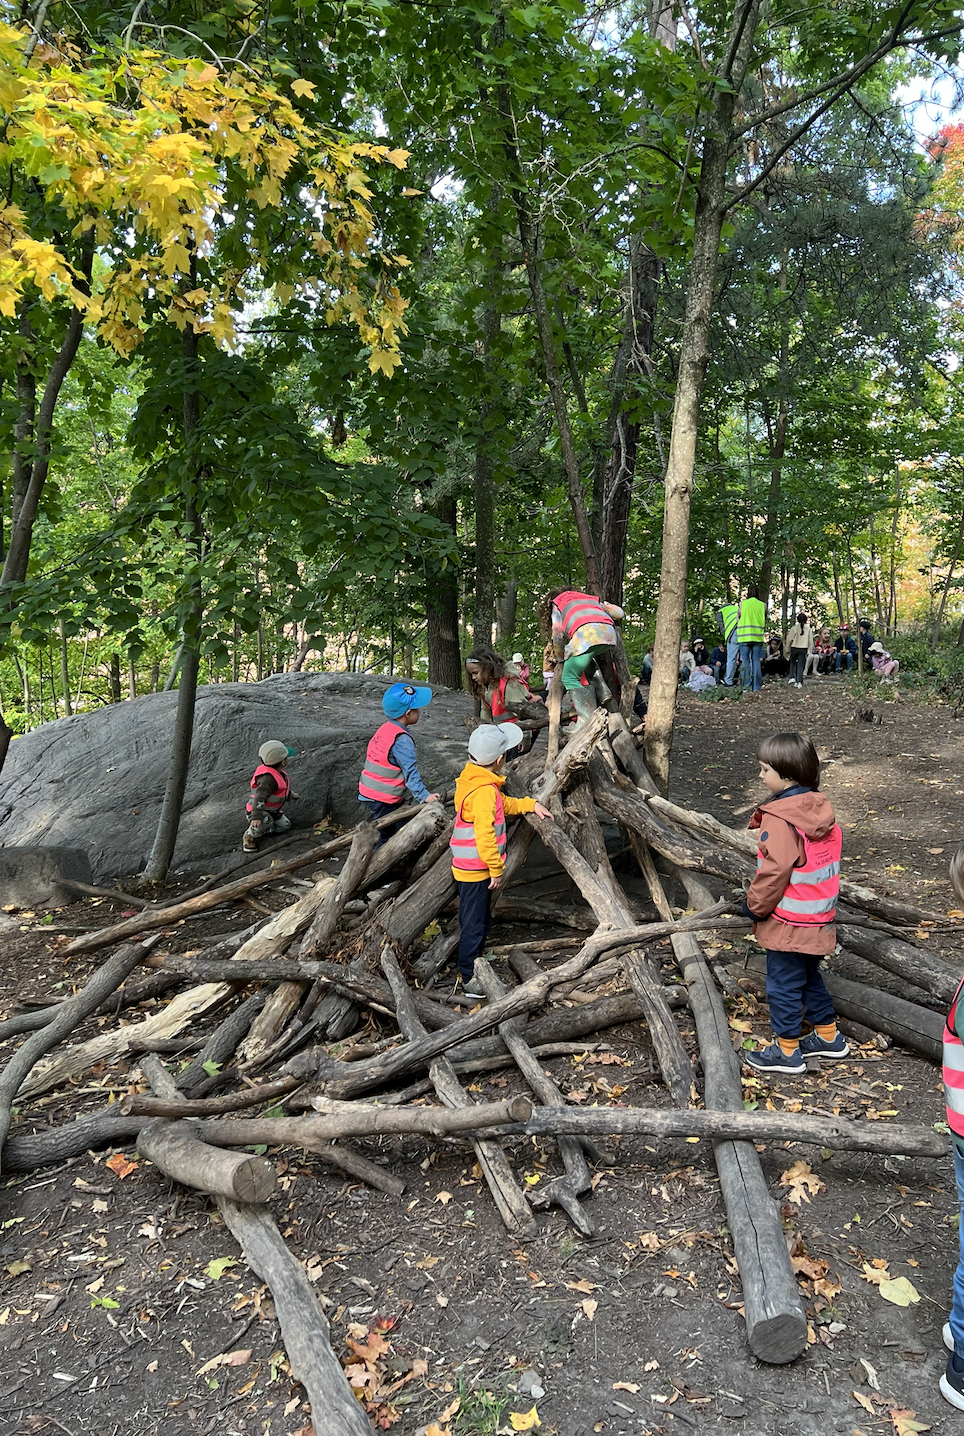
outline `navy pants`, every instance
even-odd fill
[[[766,950],[766,990],[772,1030],[776,1036],[790,1039],[800,1037],[804,1016],[814,1026],[835,1021],[833,1002],[820,974],[821,956],[795,952]]]
[[[360,798],[363,807],[370,815],[372,822],[376,821],[402,806],[399,802],[392,803],[364,798]],[[376,849],[382,846],[402,825],[401,820],[393,825],[388,825],[383,829],[379,830],[379,834]]]
[[[473,976],[476,957],[481,954],[492,924],[489,881],[487,877],[483,881],[457,882],[460,930],[458,956],[458,970],[464,982]]]

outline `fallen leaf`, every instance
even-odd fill
[[[929,1425],[918,1422],[914,1419],[916,1411],[908,1409],[892,1409],[890,1413],[894,1426],[895,1436],[917,1436],[917,1434],[932,1429]]]
[[[648,1372],[659,1368],[659,1363],[657,1359],[652,1359],[644,1364],[644,1371]]]
[[[870,1399],[856,1390],[852,1390],[851,1394],[861,1407],[872,1415],[876,1414],[874,1406]]]
[[[626,1391],[632,1394],[637,1394],[641,1388],[639,1384],[626,1382],[617,1382],[613,1384],[612,1389]]]
[[[137,1163],[131,1161],[121,1153],[116,1153],[105,1162],[105,1166],[110,1169],[122,1180],[137,1168]]]
[[[437,1194],[434,1200],[439,1203],[446,1205],[452,1200],[452,1195],[450,1192],[442,1190]]]
[[[780,1175],[780,1184],[789,1187],[787,1199],[791,1204],[798,1205],[809,1203],[811,1194],[815,1195],[827,1189],[820,1177],[813,1173],[809,1164],[802,1160],[795,1163]]]
[[[6,1273],[12,1278],[31,1271],[33,1265],[28,1261],[21,1259],[16,1260],[5,1266]]]
[[[450,1404],[442,1413],[439,1419],[442,1422],[450,1421],[453,1416],[457,1414],[461,1406],[461,1396],[456,1396]]]
[[[438,1305],[444,1308],[448,1306],[450,1298],[437,1293],[436,1300]]]
[[[598,1305],[596,1300],[587,1297],[584,1301],[579,1304],[581,1308],[589,1321],[593,1321]]]
[[[441,1259],[439,1255],[434,1255],[421,1258],[416,1264],[416,1268],[420,1270],[430,1269],[439,1263]]]
[[[514,1431],[526,1431],[541,1426],[535,1404],[528,1413],[509,1413],[510,1425]]]
[[[218,1367],[236,1367],[246,1364],[252,1353],[252,1349],[247,1349],[230,1352],[223,1352],[208,1361],[194,1374],[199,1377]]]
[[[862,1276],[870,1283],[878,1286],[884,1281],[891,1280],[888,1261],[882,1259],[873,1259],[870,1263],[864,1262]]]
[[[145,1369],[149,1372],[156,1372],[159,1364],[157,1359],[148,1364]]]
[[[208,1264],[204,1269],[204,1274],[213,1280],[220,1280],[226,1270],[231,1267],[237,1265],[237,1260],[230,1257],[220,1257],[212,1260]]]
[[[863,1367],[866,1374],[867,1383],[873,1390],[880,1391],[880,1388],[877,1371],[870,1362],[863,1358],[859,1358],[861,1366]]]
[[[567,1288],[588,1294],[592,1292],[595,1288],[595,1284],[586,1279],[581,1279],[577,1281],[566,1283]]]
[[[913,1284],[905,1277],[902,1276],[879,1283],[880,1294],[885,1300],[902,1307],[906,1307],[920,1300],[920,1296]]]

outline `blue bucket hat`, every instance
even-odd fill
[[[397,683],[389,687],[383,697],[382,704],[384,712],[389,719],[399,719],[409,711],[423,708],[429,704],[432,698],[432,688],[406,683]]]

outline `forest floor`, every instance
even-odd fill
[[[538,1216],[538,1236],[520,1245],[505,1233],[467,1146],[412,1137],[361,1141],[358,1149],[407,1181],[401,1200],[370,1191],[302,1153],[273,1153],[281,1179],[272,1209],[326,1306],[338,1355],[360,1341],[383,1399],[377,1428],[411,1436],[433,1423],[450,1436],[489,1436],[512,1429],[509,1414],[537,1411],[542,1431],[560,1436],[721,1430],[744,1436],[951,1432],[962,1422],[937,1391],[945,1359],[941,1340],[959,1241],[952,1163],[822,1151],[802,1143],[770,1144],[761,1155],[772,1193],[780,1196],[813,1338],[805,1354],[787,1368],[762,1365],[747,1350],[736,1272],[710,1146],[702,1141],[605,1140],[615,1165],[600,1169],[587,1208],[598,1226],[595,1240],[582,1240],[557,1208]],[[292,1436],[309,1422],[301,1388],[290,1379],[270,1299],[205,1197],[174,1187],[128,1146],[129,1170],[101,1152],[0,1184],[0,1431],[79,1436],[143,1436],[191,1429],[195,1436]],[[827,762],[825,785],[843,827],[847,875],[939,912],[955,907],[946,877],[948,858],[964,837],[964,724],[945,707],[883,702],[883,726],[851,721],[856,704],[839,681],[809,681],[802,693],[772,683],[757,700],[710,704],[682,695],[672,797],[741,825],[761,792],[754,755],[762,736],[788,726],[808,730]],[[747,1099],[796,1111],[931,1123],[943,1119],[939,1070],[899,1048],[865,1048],[832,1068],[746,1088]],[[89,901],[52,913],[17,913],[5,932],[0,1007],[79,981],[100,959],[82,959],[66,971],[56,955],[57,934],[117,919],[119,904]],[[636,1023],[602,1033],[606,1048],[546,1063],[572,1102],[667,1105],[645,1029]],[[103,1107],[105,1089],[125,1090],[134,1058],[84,1079],[66,1103],[62,1092],[33,1103],[20,1121],[33,1129]],[[251,910],[237,907],[172,930],[165,946],[181,952],[252,921]],[[550,1142],[509,1140],[511,1164],[534,1188],[558,1167]],[[921,1299],[907,1308],[890,1304],[865,1274],[865,1265],[909,1278]],[[767,1034],[749,1004],[728,1004],[737,1037]],[[490,1100],[521,1089],[511,1068],[471,1088]],[[952,964],[964,964],[960,938],[952,932],[930,939]],[[258,899],[278,908],[290,896],[265,888]],[[739,960],[743,943],[718,944],[726,961]]]

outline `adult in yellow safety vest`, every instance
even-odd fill
[[[759,692],[762,687],[762,661],[765,645],[766,609],[764,604],[759,598],[757,586],[751,585],[740,605],[736,633],[742,667],[744,691]]]
[[[739,615],[739,603],[727,603],[716,608],[717,624],[722,634],[726,650],[726,663],[725,674],[722,679],[724,686],[733,686],[739,659],[739,643],[737,637],[737,627]]]

